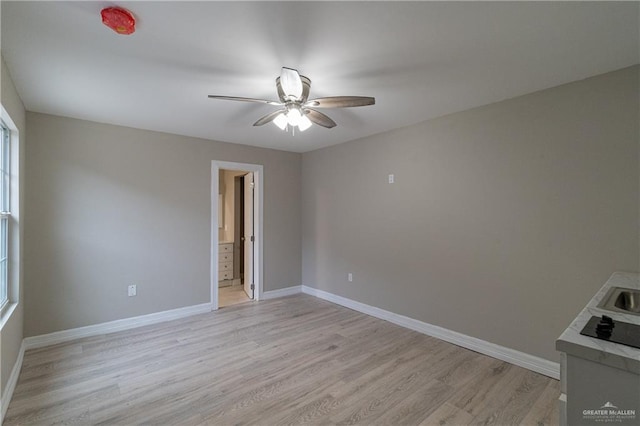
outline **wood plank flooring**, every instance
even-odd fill
[[[541,375],[307,295],[298,295],[279,299],[237,305],[215,312],[126,331],[82,339],[45,348],[27,351],[17,386],[5,419],[5,425],[32,424],[53,424],[258,425],[330,424],[335,425],[464,425],[469,424],[528,425],[557,424],[558,382]]]

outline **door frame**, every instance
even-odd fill
[[[259,301],[263,295],[263,230],[264,176],[263,165],[257,164],[221,161],[213,160],[211,171],[211,272],[210,278],[211,288],[210,299],[213,311],[218,309],[218,245],[219,239],[218,216],[219,173],[220,169],[228,170],[254,172],[254,237],[255,235],[253,264],[254,272],[254,300]]]

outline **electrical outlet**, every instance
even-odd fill
[[[353,282],[353,275],[352,273],[348,273],[348,277],[347,277],[349,282]]]
[[[389,184],[393,184],[395,180],[395,178],[394,174],[389,174],[388,177],[388,182]]]
[[[137,286],[135,285],[129,285],[128,288],[128,295],[129,297],[136,296],[137,294]]]

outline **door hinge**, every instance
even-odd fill
[[[251,242],[254,242],[255,241],[255,237],[253,236],[251,236],[250,239]]]
[[[255,288],[255,284],[251,284],[251,290],[254,290]]]

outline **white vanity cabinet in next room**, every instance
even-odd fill
[[[219,264],[218,269],[218,273],[219,281],[233,280],[233,250],[234,242],[219,242],[218,259]]]

